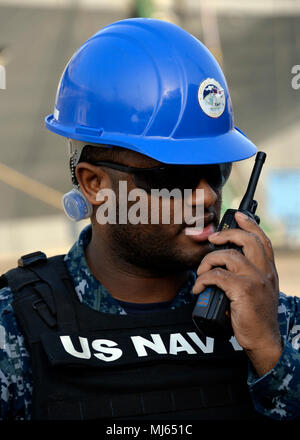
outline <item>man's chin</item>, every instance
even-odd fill
[[[190,246],[182,246],[178,251],[173,253],[173,255],[165,259],[161,257],[159,265],[155,264],[154,263],[154,267],[163,273],[175,273],[182,272],[188,270],[196,270],[207,253],[213,251],[213,246],[210,242],[206,241],[207,242],[201,242],[201,244],[194,242],[191,243]],[[158,261],[155,262],[158,263]]]
[[[214,247],[209,241],[203,241],[199,242],[191,240],[191,243],[185,248],[181,249],[181,260],[182,266],[185,266],[187,268],[191,268],[198,267],[205,255],[213,251]]]
[[[183,227],[174,232],[174,228],[163,233],[160,228],[156,231],[151,230],[151,234],[141,228],[131,228],[126,225],[120,225],[116,228],[110,229],[112,248],[118,259],[151,273],[159,275],[164,275],[168,273],[176,273],[192,269],[197,268],[205,255],[213,250],[213,246],[207,239],[201,241],[191,239],[185,232]]]

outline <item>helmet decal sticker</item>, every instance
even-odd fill
[[[200,85],[198,91],[198,101],[201,108],[205,114],[213,118],[219,118],[223,113],[225,108],[226,102],[224,89],[222,87],[219,82],[212,78],[206,78]]]

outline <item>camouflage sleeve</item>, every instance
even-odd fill
[[[30,419],[32,387],[31,374],[31,365],[29,355],[24,344],[24,339],[19,329],[11,303],[13,298],[12,291],[8,288],[4,288],[0,290],[0,420],[5,420],[9,419],[18,420],[23,420]]]
[[[274,368],[263,376],[258,378],[253,368],[249,364],[248,383],[253,402],[256,409],[260,413],[273,419],[282,420],[292,420],[300,417],[300,297],[294,297],[286,296],[281,293],[279,300],[278,316],[280,329],[284,346],[282,354]]]

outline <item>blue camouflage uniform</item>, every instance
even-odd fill
[[[300,297],[289,297],[281,293],[280,295],[278,312],[280,328],[284,345],[283,352],[278,362],[273,369],[263,376],[258,378],[249,361],[248,384],[256,410],[269,417],[280,420],[291,420],[300,415]],[[31,416],[32,391],[33,387],[31,361],[12,306],[13,295],[9,288],[2,288],[0,292],[0,413],[0,419],[12,418],[16,420],[29,420]],[[74,283],[75,289],[80,301],[96,310],[108,313],[127,314],[121,306],[99,282],[91,273],[85,259],[84,250],[91,238],[91,227],[87,226],[81,233],[78,240],[65,257],[66,266]],[[195,274],[191,271],[190,276],[173,301],[168,304],[169,309],[174,309],[190,302],[193,297],[192,288],[195,281]]]

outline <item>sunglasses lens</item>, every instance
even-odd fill
[[[134,179],[136,186],[141,188],[149,192],[153,189],[161,189],[165,188],[170,191],[177,188],[182,191],[185,189],[194,189],[199,183],[202,178],[205,178],[210,186],[217,190],[221,188],[226,182],[230,174],[232,166],[231,163],[226,164],[191,166],[172,166],[159,168],[155,169],[143,170],[143,172],[134,174]]]
[[[221,174],[222,176],[222,186],[226,183],[231,173],[232,169],[232,163],[224,163],[219,165]]]
[[[159,168],[150,170],[146,170],[142,173],[134,174],[134,179],[136,186],[141,188],[149,192],[153,189],[161,189],[165,188],[171,190],[178,187],[178,177],[176,180],[176,174],[174,169],[170,167],[171,168],[167,167],[162,169]]]
[[[232,163],[227,163],[225,164],[221,164],[208,166],[206,170],[206,174],[204,176],[206,179],[208,183],[212,188],[217,190],[224,186],[230,175],[232,167]]]

